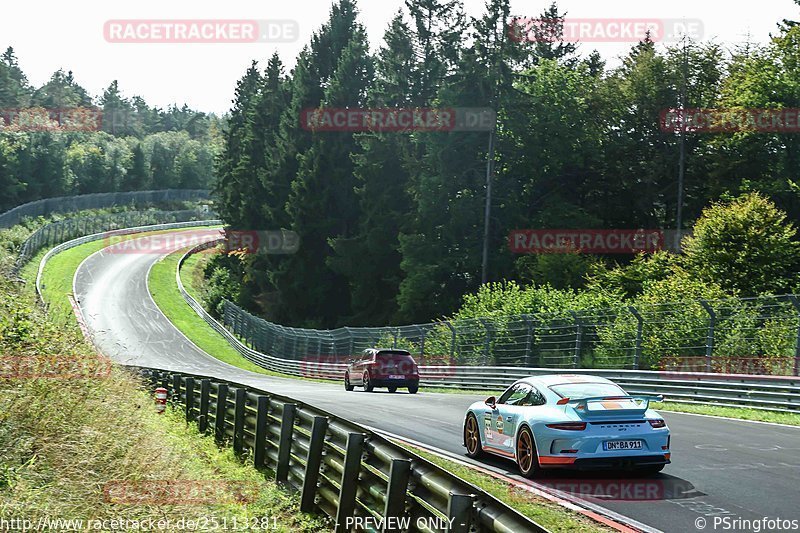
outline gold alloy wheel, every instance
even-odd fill
[[[468,416],[466,427],[466,439],[467,449],[470,454],[473,454],[477,452],[479,444],[479,433],[476,419],[474,415]]]
[[[534,455],[534,449],[531,434],[529,430],[523,429],[520,433],[517,443],[517,458],[520,469],[525,473],[527,473],[531,471],[533,467]]]

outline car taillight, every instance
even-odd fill
[[[666,427],[666,422],[662,419],[649,419],[648,421],[653,428],[661,428]]]
[[[546,427],[553,429],[564,430],[578,431],[582,431],[586,429],[587,424],[584,422],[565,422],[567,423],[562,423],[546,424]]]

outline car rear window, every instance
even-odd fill
[[[382,351],[377,353],[377,358],[391,358],[393,359],[407,357],[411,357],[410,353],[403,351]]]
[[[623,396],[628,394],[617,385],[608,383],[598,383],[588,382],[586,383],[571,383],[554,385],[549,388],[563,397],[575,400],[594,397],[609,396]]]

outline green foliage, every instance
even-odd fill
[[[262,70],[254,62],[239,82],[218,167],[217,195],[224,220],[238,228],[290,228],[302,236],[301,252],[291,257],[248,257],[234,276],[244,284],[236,303],[271,320],[296,326],[328,327],[426,322],[441,316],[481,316],[461,296],[480,292],[489,132],[312,132],[299,126],[302,109],[325,107],[391,107],[492,108],[498,115],[491,162],[493,194],[489,231],[488,278],[537,285],[520,296],[502,289],[503,296],[523,303],[506,305],[503,311],[580,310],[588,302],[617,309],[660,289],[647,283],[674,284],[670,301],[702,291],[688,283],[693,275],[712,294],[788,292],[800,285],[788,262],[781,259],[759,279],[745,276],[735,260],[718,271],[698,274],[697,268],[668,253],[621,259],[620,264],[577,255],[515,257],[507,251],[508,232],[525,228],[673,228],[677,226],[676,183],[681,137],[659,125],[662,112],[675,107],[798,107],[798,26],[787,25],[768,45],[728,51],[718,44],[691,42],[666,47],[647,39],[632,46],[617,68],[607,68],[597,53],[579,59],[572,43],[564,42],[559,7],[553,3],[541,17],[553,22],[535,30],[554,38],[533,43],[508,39],[511,9],[509,0],[488,0],[481,16],[469,20],[458,1],[409,0],[391,21],[376,54],[370,54],[353,0],[338,0],[286,76],[276,56]],[[775,200],[790,221],[799,218],[800,136],[740,132],[732,134],[685,134],[685,163],[682,230],[688,229],[712,200],[755,190]],[[444,325],[434,331],[443,348],[450,333]],[[772,221],[788,236],[785,220]],[[540,298],[560,303],[540,305]]]
[[[686,239],[686,262],[688,270],[702,280],[717,283],[727,292],[748,296],[763,294],[781,294],[789,291],[796,285],[800,268],[800,244],[796,239],[797,232],[793,224],[787,221],[787,215],[781,211],[768,199],[756,193],[751,193],[727,203],[717,203],[705,210],[695,226],[694,235]]]

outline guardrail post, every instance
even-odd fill
[[[349,529],[346,523],[346,518],[354,516],[359,475],[360,471],[362,455],[364,451],[364,435],[359,433],[349,433],[347,439],[340,490],[335,529],[336,533],[346,533]]]
[[[447,533],[466,533],[470,531],[474,496],[457,494],[450,492],[448,500],[447,517],[452,524]]]
[[[386,498],[383,517],[401,517],[405,515],[406,509],[406,494],[410,477],[411,461],[406,459],[392,459],[390,464],[389,479],[387,487]],[[386,520],[382,533],[386,533],[397,530],[389,527],[390,521]]]
[[[578,366],[582,349],[583,339],[583,322],[579,315],[574,311],[568,311],[573,317],[576,323],[576,340],[573,357],[572,368],[577,368]]]
[[[534,323],[530,316],[531,315],[521,315],[526,324],[526,342],[524,355],[525,365],[527,367],[532,367],[531,355],[533,343]]]
[[[636,308],[633,306],[628,306],[629,310],[637,320],[637,331],[634,350],[633,370],[637,370],[639,369],[642,352],[643,326],[643,318]]]
[[[700,300],[700,303],[709,315],[709,322],[706,346],[706,371],[711,373],[712,367],[712,359],[714,344],[714,340],[716,320],[716,314],[713,309],[706,300]]]
[[[242,386],[235,389],[234,437],[233,448],[235,453],[240,455],[243,451],[244,445],[244,428],[245,418],[246,390]]]
[[[790,295],[788,298],[795,308],[798,313],[798,326],[797,330],[795,351],[794,364],[794,376],[800,376],[800,302],[796,296]]]
[[[483,326],[486,332],[486,335],[484,343],[483,360],[483,366],[488,364],[490,350],[491,348],[491,343],[494,337],[494,329],[493,324],[489,321],[485,319],[478,319]]]
[[[398,329],[394,329],[393,332],[393,342],[392,349],[397,348],[397,343],[399,334],[399,330]]]
[[[224,383],[219,383],[217,391],[217,401],[215,413],[215,430],[214,430],[216,442],[222,442],[225,437],[225,421],[227,414],[228,391],[229,389],[228,385]]]
[[[312,425],[308,451],[306,459],[306,466],[301,493],[300,508],[301,512],[313,512],[315,509],[315,500],[321,465],[322,461],[325,438],[329,421],[327,417],[319,416],[315,416],[313,420]]]
[[[190,422],[192,419],[192,410],[194,406],[194,378],[188,376],[185,381],[186,392],[186,396],[185,413],[187,422]]]
[[[179,374],[172,374],[172,394],[173,398],[172,399],[173,403],[180,403],[181,400],[180,395],[182,380],[182,376]]]
[[[284,483],[288,481],[289,468],[290,464],[291,445],[296,409],[296,404],[285,403],[283,407],[283,411],[280,436],[278,454],[278,461],[276,469],[276,482],[280,483]]]
[[[257,409],[256,424],[254,444],[254,465],[256,469],[264,468],[266,456],[267,429],[268,421],[269,397],[259,395],[257,398]]]
[[[206,433],[208,429],[208,420],[210,397],[210,393],[211,379],[202,379],[201,381],[200,400],[198,426],[201,433]]]

